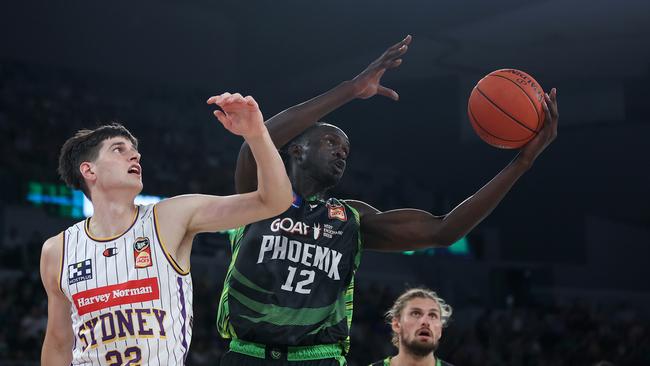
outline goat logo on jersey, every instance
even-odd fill
[[[150,243],[149,239],[145,237],[138,237],[134,242],[133,246],[134,250],[134,254],[135,268],[144,268],[152,266],[151,250]]]
[[[316,223],[314,223],[312,227],[314,240],[318,240],[321,234],[321,225]]]
[[[87,280],[93,278],[92,273],[92,259],[86,259],[83,261],[72,264],[68,266],[69,278],[69,283],[70,285],[78,282]]]

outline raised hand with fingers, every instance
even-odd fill
[[[545,114],[544,125],[535,138],[522,147],[518,158],[530,165],[532,164],[539,155],[548,145],[554,141],[557,136],[558,121],[559,117],[557,99],[557,92],[556,88],[552,88],[550,93],[545,93],[542,104]]]
[[[379,58],[374,61],[363,71],[352,80],[357,97],[363,99],[367,99],[377,94],[390,98],[394,100],[399,100],[399,95],[393,90],[381,85],[381,79],[387,69],[396,68],[402,63],[401,57],[405,54],[412,39],[411,35],[407,35],[403,40],[388,48]]]
[[[257,103],[252,96],[248,96],[244,97],[238,93],[232,94],[227,92],[220,95],[211,97],[207,100],[207,104],[214,104],[220,107],[222,110],[214,110],[214,114],[227,130],[236,135],[242,136],[246,139],[256,137],[262,134],[266,131],[262,114]]]

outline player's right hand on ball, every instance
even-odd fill
[[[530,165],[531,165],[547,146],[556,139],[557,135],[559,114],[558,110],[557,95],[557,88],[552,88],[550,93],[544,95],[544,99],[542,104],[545,115],[544,125],[535,138],[522,147],[520,154],[518,158]]]
[[[232,94],[227,92],[220,95],[211,97],[207,100],[207,104],[215,104],[221,108],[221,110],[214,110],[213,113],[226,129],[232,133],[247,138],[251,138],[261,135],[266,129],[264,123],[263,116],[256,101],[250,96],[243,97],[240,93]]]

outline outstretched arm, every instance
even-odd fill
[[[353,79],[342,83],[330,90],[314,98],[285,110],[265,122],[273,142],[277,148],[281,147],[319,120],[319,119],[343,105],[356,98],[367,99],[377,94],[385,96],[397,101],[399,97],[395,91],[380,84],[383,75],[387,69],[398,67],[402,61],[401,57],[406,52],[411,41],[411,36],[407,36],[404,40],[388,48],[379,58],[374,61],[362,72]],[[253,157],[249,144],[245,141],[239,153],[235,175],[235,182],[237,193],[243,193],[253,191],[256,186],[256,161]]]
[[[244,97],[239,94],[225,93],[208,99],[208,103],[218,105],[223,111],[215,110],[214,114],[228,131],[245,138],[257,162],[256,175],[258,184],[255,191],[245,194],[239,194],[228,196],[187,195],[171,198],[158,204],[158,213],[174,219],[170,220],[179,223],[190,233],[211,232],[236,227],[277,215],[285,210],[290,206],[292,199],[291,187],[282,161],[272,142],[264,123],[260,108],[251,96]]]
[[[526,145],[511,162],[488,183],[444,216],[435,216],[425,211],[413,209],[403,209],[381,212],[361,201],[346,201],[359,211],[361,216],[361,229],[365,247],[372,250],[393,251],[411,250],[439,246],[449,246],[469,232],[492,212],[516,182],[532,165],[541,152],[556,138],[559,114],[557,107],[556,90],[552,89],[550,95],[545,96],[544,108],[546,117],[544,126],[537,136]]]
[[[200,195],[196,194],[179,196],[164,200],[156,205],[156,215],[161,236],[167,248],[181,265],[188,268],[192,239],[197,233],[218,231],[241,226],[277,215],[283,212],[291,205],[292,199],[291,187],[282,161],[272,142],[264,123],[262,115],[256,102],[252,97],[226,93],[208,98],[208,103],[217,105],[224,111],[216,110],[214,113],[224,127],[234,134],[244,137],[258,163],[256,170],[258,186],[253,192],[224,196]]]

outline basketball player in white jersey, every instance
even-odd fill
[[[73,226],[46,241],[41,254],[41,275],[48,297],[48,324],[41,357],[42,365],[50,366],[61,365],[183,365],[189,348],[192,332],[192,281],[189,272],[192,241],[196,233],[217,231],[244,225],[280,214],[290,206],[292,197],[290,185],[283,163],[270,138],[258,106],[253,97],[227,93],[208,99],[208,103],[218,105],[223,111],[214,111],[215,116],[230,132],[243,137],[253,150],[258,166],[259,188],[254,192],[229,196],[185,195],[164,200],[154,205],[136,206],[133,201],[143,187],[137,140],[120,124],[105,125],[94,130],[81,130],[63,145],[59,162],[59,172],[67,184],[84,192],[93,203],[94,213],[92,217]]]

